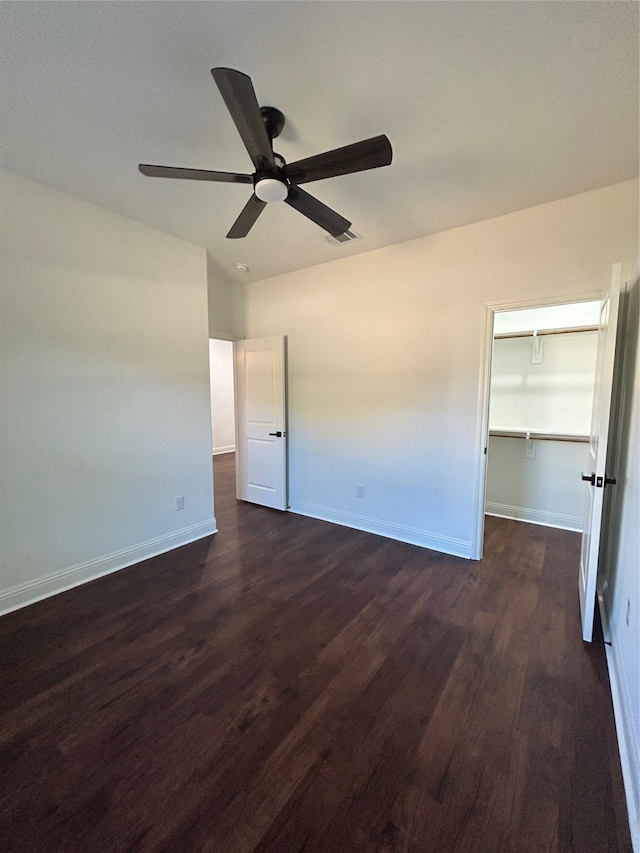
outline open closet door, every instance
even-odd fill
[[[580,564],[579,587],[583,640],[590,642],[592,638],[602,521],[606,485],[616,481],[606,473],[607,449],[611,411],[612,389],[621,275],[621,265],[617,264],[613,267],[610,293],[602,300],[600,312],[594,398],[589,453],[588,470],[581,475],[588,484],[585,505]]]
[[[235,347],[237,418],[236,482],[238,499],[281,510],[287,510],[287,450],[286,427],[286,365],[285,340],[283,335],[236,342]]]

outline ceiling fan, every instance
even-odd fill
[[[387,136],[381,135],[288,164],[282,156],[273,151],[273,141],[282,131],[286,120],[281,111],[273,107],[259,107],[250,77],[239,71],[227,68],[214,68],[211,72],[253,163],[256,172],[245,174],[144,164],[139,165],[140,172],[146,176],[249,184],[253,185],[253,194],[226,236],[230,238],[245,238],[268,202],[284,201],[334,236],[342,235],[352,226],[349,221],[300,188],[299,184],[388,165],[392,162],[392,149]]]

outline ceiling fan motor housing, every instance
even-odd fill
[[[268,135],[271,140],[279,136],[283,129],[285,124],[285,118],[283,113],[276,108],[269,106],[265,106],[260,108],[263,122]]]

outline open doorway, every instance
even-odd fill
[[[225,504],[235,505],[236,483],[235,464],[236,442],[236,408],[234,378],[234,345],[232,341],[210,338],[209,343],[210,385],[213,465],[214,473],[214,498],[216,506],[216,517],[218,525],[224,524]]]
[[[600,300],[509,311],[496,312],[494,321],[489,402],[489,421],[485,514],[579,532],[583,530],[585,487],[580,475],[587,469],[595,382]]]
[[[616,484],[613,455],[608,453],[609,436],[616,426],[612,405],[621,283],[621,263],[612,266],[611,287],[601,297],[556,303],[487,306],[487,331],[478,437],[482,441],[477,492],[477,535],[474,557],[481,560],[486,510],[518,520],[574,530],[582,534],[578,584],[584,641],[592,640],[602,530],[606,530],[606,511],[611,501],[605,498],[605,486]],[[489,450],[492,438],[524,442],[523,462],[518,452],[505,451],[506,462],[495,475],[490,474]],[[539,505],[540,493],[566,500],[569,485],[572,513],[557,513]],[[536,445],[559,446],[545,455],[536,475],[531,464],[537,457]],[[510,504],[497,501],[495,488],[507,488],[502,494],[516,495],[520,500]],[[585,456],[578,449],[567,462],[569,444],[584,445]],[[545,340],[547,349],[554,349],[548,370],[541,369],[545,362]],[[522,496],[539,501],[538,506],[522,507]],[[526,345],[511,345],[506,349],[498,342],[524,340]],[[567,357],[566,339],[579,348]],[[583,336],[595,332],[595,341],[590,345]],[[575,512],[583,504],[582,524]],[[546,482],[542,483],[539,476],[546,468]],[[561,341],[558,347],[547,342]],[[528,485],[521,480],[530,475]]]
[[[288,509],[286,379],[286,339],[283,335],[257,339],[232,341],[209,338],[210,384],[215,519],[220,527],[221,512],[229,504],[235,508],[236,499],[283,511]]]
[[[580,531],[584,505],[584,486],[579,468],[588,449],[596,366],[598,310],[602,303],[602,294],[589,293],[580,298],[487,305],[485,349],[482,364],[483,389],[480,399],[478,443],[480,464],[477,491],[477,535],[474,551],[474,559],[482,559],[485,514],[499,515],[518,520]]]
[[[212,455],[217,455],[235,452],[236,448],[235,406],[233,361],[234,345],[231,341],[216,339],[209,339],[209,350],[211,405],[212,439]]]

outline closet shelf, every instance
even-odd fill
[[[537,336],[555,335],[598,331],[598,325],[587,325],[589,326],[572,327],[552,329],[543,329],[536,332]],[[530,337],[534,337],[534,330],[529,331],[510,332],[494,334],[494,339],[504,339]]]
[[[505,430],[489,429],[489,437],[500,437],[522,439],[571,442],[582,443],[589,443],[591,438],[587,435],[563,433],[551,433],[531,432],[515,430]]]

